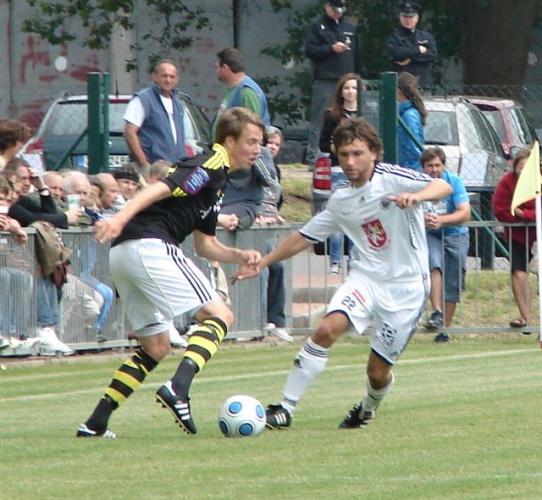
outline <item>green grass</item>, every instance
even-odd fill
[[[0,499],[75,498],[95,499],[204,498],[429,498],[540,498],[542,479],[540,440],[540,405],[541,355],[536,338],[518,335],[457,337],[447,345],[436,345],[423,335],[414,339],[396,368],[396,385],[380,409],[378,418],[363,430],[337,430],[338,422],[362,393],[364,365],[368,351],[367,339],[346,337],[334,347],[328,368],[305,396],[290,431],[266,432],[256,439],[225,439],[219,434],[215,417],[220,404],[233,393],[247,393],[266,403],[276,401],[299,345],[227,344],[195,381],[192,391],[193,409],[200,433],[192,437],[181,433],[170,415],[153,402],[153,390],[172,373],[181,356],[177,353],[163,362],[134,396],[116,412],[110,426],[118,435],[117,441],[74,439],[75,427],[86,418],[125,354],[41,363],[11,363],[0,374],[1,455],[0,468]]]
[[[305,223],[311,216],[311,191],[312,173],[309,172],[306,165],[300,164],[288,164],[286,165],[281,165],[282,178],[281,182],[283,190],[284,199],[284,203],[281,208],[280,214],[288,223]]]

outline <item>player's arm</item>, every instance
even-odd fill
[[[227,246],[223,244],[214,236],[206,234],[198,230],[194,230],[194,243],[196,252],[199,256],[210,260],[223,262],[236,263],[242,266],[244,265],[253,266],[259,263],[261,256],[259,252],[254,250],[243,250]]]
[[[399,208],[409,208],[416,204],[426,201],[433,201],[441,199],[452,194],[452,188],[448,183],[441,179],[433,179],[427,186],[416,192],[404,192],[394,196],[389,197],[390,200],[396,203]]]
[[[246,266],[240,269],[232,278],[232,282],[239,281],[243,279],[256,277],[263,268],[275,262],[284,260],[300,252],[311,245],[312,243],[304,238],[297,230],[284,239],[280,241],[276,248],[271,252],[263,257],[257,267],[251,266]]]
[[[127,223],[138,213],[152,204],[156,202],[171,196],[171,190],[164,182],[158,182],[150,185],[137,193],[122,209],[109,220],[98,221],[94,226],[95,238],[102,243],[115,238],[120,234]]]

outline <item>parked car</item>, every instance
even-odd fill
[[[88,168],[87,137],[84,133],[87,127],[88,112],[87,95],[68,96],[63,95],[50,106],[36,134],[23,148],[23,154],[41,154],[44,168],[48,170],[57,170],[61,168],[76,168],[84,171]],[[123,136],[124,122],[123,118],[126,108],[131,96],[125,95],[109,96],[109,169],[113,170],[130,161],[129,151]],[[184,109],[185,140],[197,151],[211,142],[209,121],[200,108],[194,104],[188,96],[181,94],[180,99]]]
[[[522,106],[514,100],[489,97],[468,97],[468,101],[477,106],[488,120],[498,136],[506,156],[510,160],[514,157],[514,153],[523,148],[532,145],[536,137],[534,129],[526,117],[525,112]]]
[[[444,150],[447,158],[447,168],[461,177],[470,192],[491,192],[509,167],[498,137],[481,111],[462,97],[425,97],[424,101],[428,114],[425,130],[425,147],[439,146]],[[314,214],[322,209],[331,193],[331,164],[328,154],[322,154],[316,161],[313,172],[312,195],[312,206]]]
[[[500,141],[492,127],[479,109],[462,97],[427,97],[424,101],[428,114],[425,130],[425,147],[439,146],[444,150],[447,158],[447,168],[461,178],[469,191],[492,190],[509,167]]]

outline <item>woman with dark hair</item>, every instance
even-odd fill
[[[531,293],[527,265],[533,257],[533,244],[536,239],[536,227],[532,227],[511,227],[505,228],[504,236],[508,240],[510,247],[511,283],[514,296],[520,313],[520,317],[511,321],[510,326],[517,328],[527,327],[530,319],[531,301]],[[514,158],[512,170],[504,175],[497,186],[493,199],[493,207],[496,219],[505,223],[527,223],[536,221],[535,199],[530,200],[517,207],[512,216],[510,208],[513,196],[519,176],[531,152],[530,148],[524,148]]]
[[[331,107],[326,110],[320,135],[319,146],[321,151],[330,154],[331,166],[331,175],[332,191],[343,185],[347,185],[348,181],[336,157],[332,148],[332,135],[336,127],[345,120],[358,116],[358,93],[362,88],[362,81],[360,76],[354,73],[345,73],[338,82],[336,90]],[[343,250],[343,235],[340,233],[335,233],[329,239],[330,269],[331,273],[336,274],[340,274]],[[348,249],[352,245],[348,240]]]
[[[406,125],[422,145],[425,143],[423,127],[426,121],[427,113],[418,85],[418,78],[407,72],[402,72],[398,78],[397,99],[399,103],[398,111],[399,115]],[[421,171],[420,156],[423,151],[413,140],[402,126],[398,124],[397,131],[398,153],[398,165],[420,171]]]

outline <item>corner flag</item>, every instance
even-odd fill
[[[541,189],[542,177],[540,172],[539,153],[539,145],[537,141],[535,141],[530,154],[526,162],[524,167],[519,176],[513,196],[511,206],[511,214],[514,215],[514,210],[523,203],[534,198],[541,193]]]

